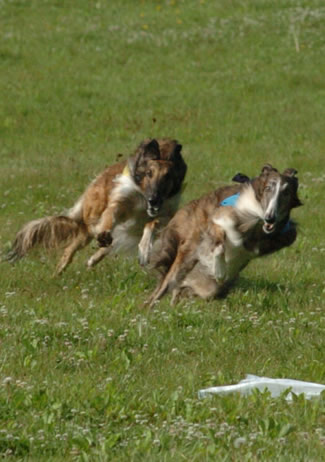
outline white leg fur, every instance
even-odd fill
[[[138,246],[139,253],[138,253],[140,265],[144,266],[148,264],[151,251],[153,243],[153,232],[151,228],[152,227],[146,226],[143,233],[141,240]]]
[[[223,244],[220,244],[215,248],[214,253],[214,270],[215,278],[217,282],[223,282],[225,279],[227,270],[225,258],[225,249]]]

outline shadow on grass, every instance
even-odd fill
[[[250,278],[240,277],[237,282],[234,286],[232,290],[240,291],[244,292],[248,290],[256,292],[263,290],[274,293],[278,292],[282,293],[291,289],[291,284],[285,284],[272,282],[264,278]]]

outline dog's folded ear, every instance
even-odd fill
[[[175,143],[170,155],[169,158],[170,161],[173,162],[173,168],[171,172],[174,178],[174,185],[170,194],[171,195],[175,194],[175,193],[180,191],[182,183],[185,177],[187,170],[187,165],[184,160],[181,153],[182,145],[178,143],[175,139],[173,142]]]
[[[183,145],[176,143],[169,157],[169,160],[175,164],[176,169],[183,179],[185,175],[187,167],[181,154],[182,146]]]
[[[287,176],[292,178],[295,177],[298,172],[296,169],[292,168],[288,168],[284,170],[283,173],[284,176]]]
[[[134,156],[130,157],[128,161],[128,165],[133,177],[135,175],[135,171],[149,160],[158,160],[161,158],[159,145],[156,139],[147,139],[140,143],[140,144],[136,150]]]
[[[174,155],[176,154],[180,154],[180,153],[182,149],[182,145],[178,143],[177,143],[175,147],[173,155],[174,153]]]
[[[159,160],[161,156],[160,155],[160,149],[157,140],[153,139],[148,142],[144,144],[143,145],[142,157],[146,159],[147,160]]]
[[[292,204],[292,208],[302,206],[303,204],[298,197],[298,188],[299,184],[298,177],[296,176],[298,172],[296,169],[292,168],[288,168],[283,171],[283,176],[285,176],[289,178],[289,182],[293,185],[294,191],[294,195]]]
[[[241,173],[237,173],[232,179],[232,181],[239,183],[246,183],[250,181],[250,178],[246,175]]]
[[[167,160],[171,161],[175,163],[176,162],[182,157],[181,155],[182,145],[177,142],[177,140],[171,140],[167,138],[160,140],[160,145],[161,157],[163,160]]]

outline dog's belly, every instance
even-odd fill
[[[145,225],[154,219],[148,216],[145,206],[145,202],[143,201],[138,203],[136,207],[133,206],[132,213],[127,214],[120,223],[117,223],[111,233],[113,240],[111,249],[113,253],[118,252],[134,253],[137,251],[138,245],[142,237]],[[177,209],[179,201],[180,195],[176,195],[165,201],[156,218],[160,221],[158,227],[161,230],[168,222]]]

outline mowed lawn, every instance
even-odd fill
[[[245,397],[234,395],[198,400],[197,390],[210,386],[236,383],[248,373],[277,378],[283,377],[325,383],[325,282],[324,278],[325,236],[324,204],[325,190],[325,6],[322,0],[218,0],[124,0],[116,1],[58,0],[1,0],[0,9],[0,252],[8,250],[17,230],[28,220],[60,212],[71,206],[94,176],[115,160],[118,153],[128,156],[143,138],[169,136],[182,142],[188,170],[182,204],[229,181],[238,171],[255,176],[267,161],[281,170],[291,166],[299,171],[301,207],[292,214],[300,225],[297,243],[273,256],[251,263],[227,299],[208,302],[190,298],[171,308],[168,296],[150,312],[143,304],[156,284],[153,276],[139,267],[135,258],[108,258],[89,272],[84,265],[93,248],[81,251],[61,278],[52,277],[58,255],[36,251],[13,266],[4,262],[0,265],[0,454],[5,460],[62,461],[321,461],[325,451],[325,396],[309,401],[300,396],[288,403],[284,396],[274,399],[267,392]]]

